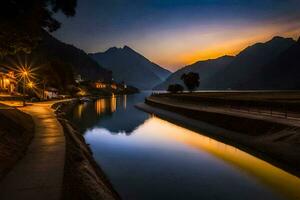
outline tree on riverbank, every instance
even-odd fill
[[[7,0],[2,2],[1,1],[0,10],[1,13],[0,18],[0,56],[2,57],[8,54],[14,54],[20,51],[30,53],[32,49],[36,46],[41,37],[43,30],[50,32],[57,30],[60,26],[60,22],[56,20],[52,15],[60,10],[64,15],[69,16],[75,16],[75,9],[77,4],[77,0]]]
[[[182,85],[178,84],[171,84],[170,86],[169,84],[167,91],[172,92],[170,93],[175,93],[182,92],[184,89]]]
[[[200,82],[200,78],[198,73],[190,72],[186,74],[184,73],[181,77],[181,81],[182,79],[184,83],[188,90],[191,92],[197,88],[198,86],[199,88]]]

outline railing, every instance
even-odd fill
[[[198,105],[205,108],[211,108],[209,109],[215,108],[244,113],[255,114],[266,116],[271,116],[283,118],[290,119],[300,120],[300,104],[298,103],[285,102],[271,101],[262,101],[240,100],[225,98],[216,98],[193,96],[188,95],[172,94],[164,92],[156,91],[152,93],[152,96],[156,96],[158,95],[164,97],[171,97],[173,101],[175,98],[177,102],[191,103],[191,105]]]

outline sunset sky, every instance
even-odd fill
[[[62,22],[62,28],[53,34],[58,38],[66,43],[70,43],[88,52],[95,52],[104,51],[113,46],[121,47],[127,45],[139,52],[152,61],[172,71],[191,63],[201,60],[218,57],[224,55],[234,55],[246,47],[256,42],[263,42],[277,35],[296,38],[300,37],[300,0],[177,0],[87,0],[78,0],[77,15],[73,18],[67,18],[59,14],[55,16]]]

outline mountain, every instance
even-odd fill
[[[204,82],[202,86],[207,89],[229,89],[227,88],[236,89],[259,89],[266,88],[262,85],[256,84],[255,88],[246,85],[247,80],[256,80],[250,78],[258,75],[263,76],[265,75],[264,69],[266,65],[276,58],[282,53],[288,49],[296,43],[293,39],[289,38],[275,37],[268,42],[262,43],[258,43],[251,46],[240,52],[230,64],[223,69],[218,72],[207,80],[207,82]],[[272,74],[274,69],[270,66],[267,73]]]
[[[40,58],[45,58],[45,60],[55,60],[61,62],[67,63],[71,66],[74,73],[79,74],[85,79],[94,80],[105,80],[110,81],[112,76],[110,71],[104,68],[88,56],[88,54],[74,46],[62,42],[58,40],[49,34],[45,32],[42,40],[38,46],[32,53]]]
[[[263,66],[261,70],[240,84],[241,88],[260,89],[276,89],[287,90],[300,89],[300,37],[299,40],[286,50],[282,52],[279,56],[274,59],[267,64]]]
[[[119,48],[113,47],[102,53],[95,53],[89,54],[93,59],[106,68],[112,71],[114,79],[119,82],[124,81],[126,84],[134,86],[140,89],[152,89],[156,85],[164,80],[170,73],[169,71],[150,61],[146,58],[127,46],[122,47],[124,48]]]
[[[111,71],[107,70],[102,67],[83,51],[71,45],[61,42],[45,31],[42,36],[41,40],[37,46],[28,54],[20,52],[14,55],[6,56],[2,59],[0,59],[0,65],[9,67],[16,68],[28,63],[31,68],[36,68],[35,72],[36,76],[39,80],[35,80],[39,82],[46,81],[47,86],[56,88],[63,91],[70,90],[71,86],[75,84],[74,75],[81,75],[82,78],[90,80],[105,80],[110,81],[112,77]]]
[[[199,61],[195,63],[182,68],[178,70],[172,74],[162,83],[156,86],[154,89],[159,90],[166,90],[170,84],[176,84],[176,83],[180,84],[184,86],[184,85],[181,79],[181,75],[185,73],[191,72],[195,72],[199,73],[200,77],[200,88],[201,90],[203,84],[212,76],[219,71],[223,69],[230,63],[234,60],[234,56],[225,56],[215,59],[211,59],[204,61]]]

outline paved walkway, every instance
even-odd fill
[[[180,102],[173,99],[167,98],[166,98],[152,97],[152,96],[147,98],[149,100],[155,103],[184,108],[186,109],[214,113],[224,114],[232,116],[242,117],[245,118],[262,120],[272,122],[274,122],[291,126],[295,126],[300,127],[300,118],[284,118],[280,116],[272,115],[265,115],[262,113],[250,113],[245,110],[244,113],[242,110],[230,109],[223,107],[203,106],[205,105],[191,103],[189,102]]]
[[[63,177],[65,157],[65,140],[63,130],[50,107],[53,102],[49,102],[47,103],[37,103],[20,108],[19,109],[31,115],[33,118],[35,125],[35,134],[33,139],[27,150],[26,154],[7,175],[0,183],[0,200],[60,200],[62,191]]]

